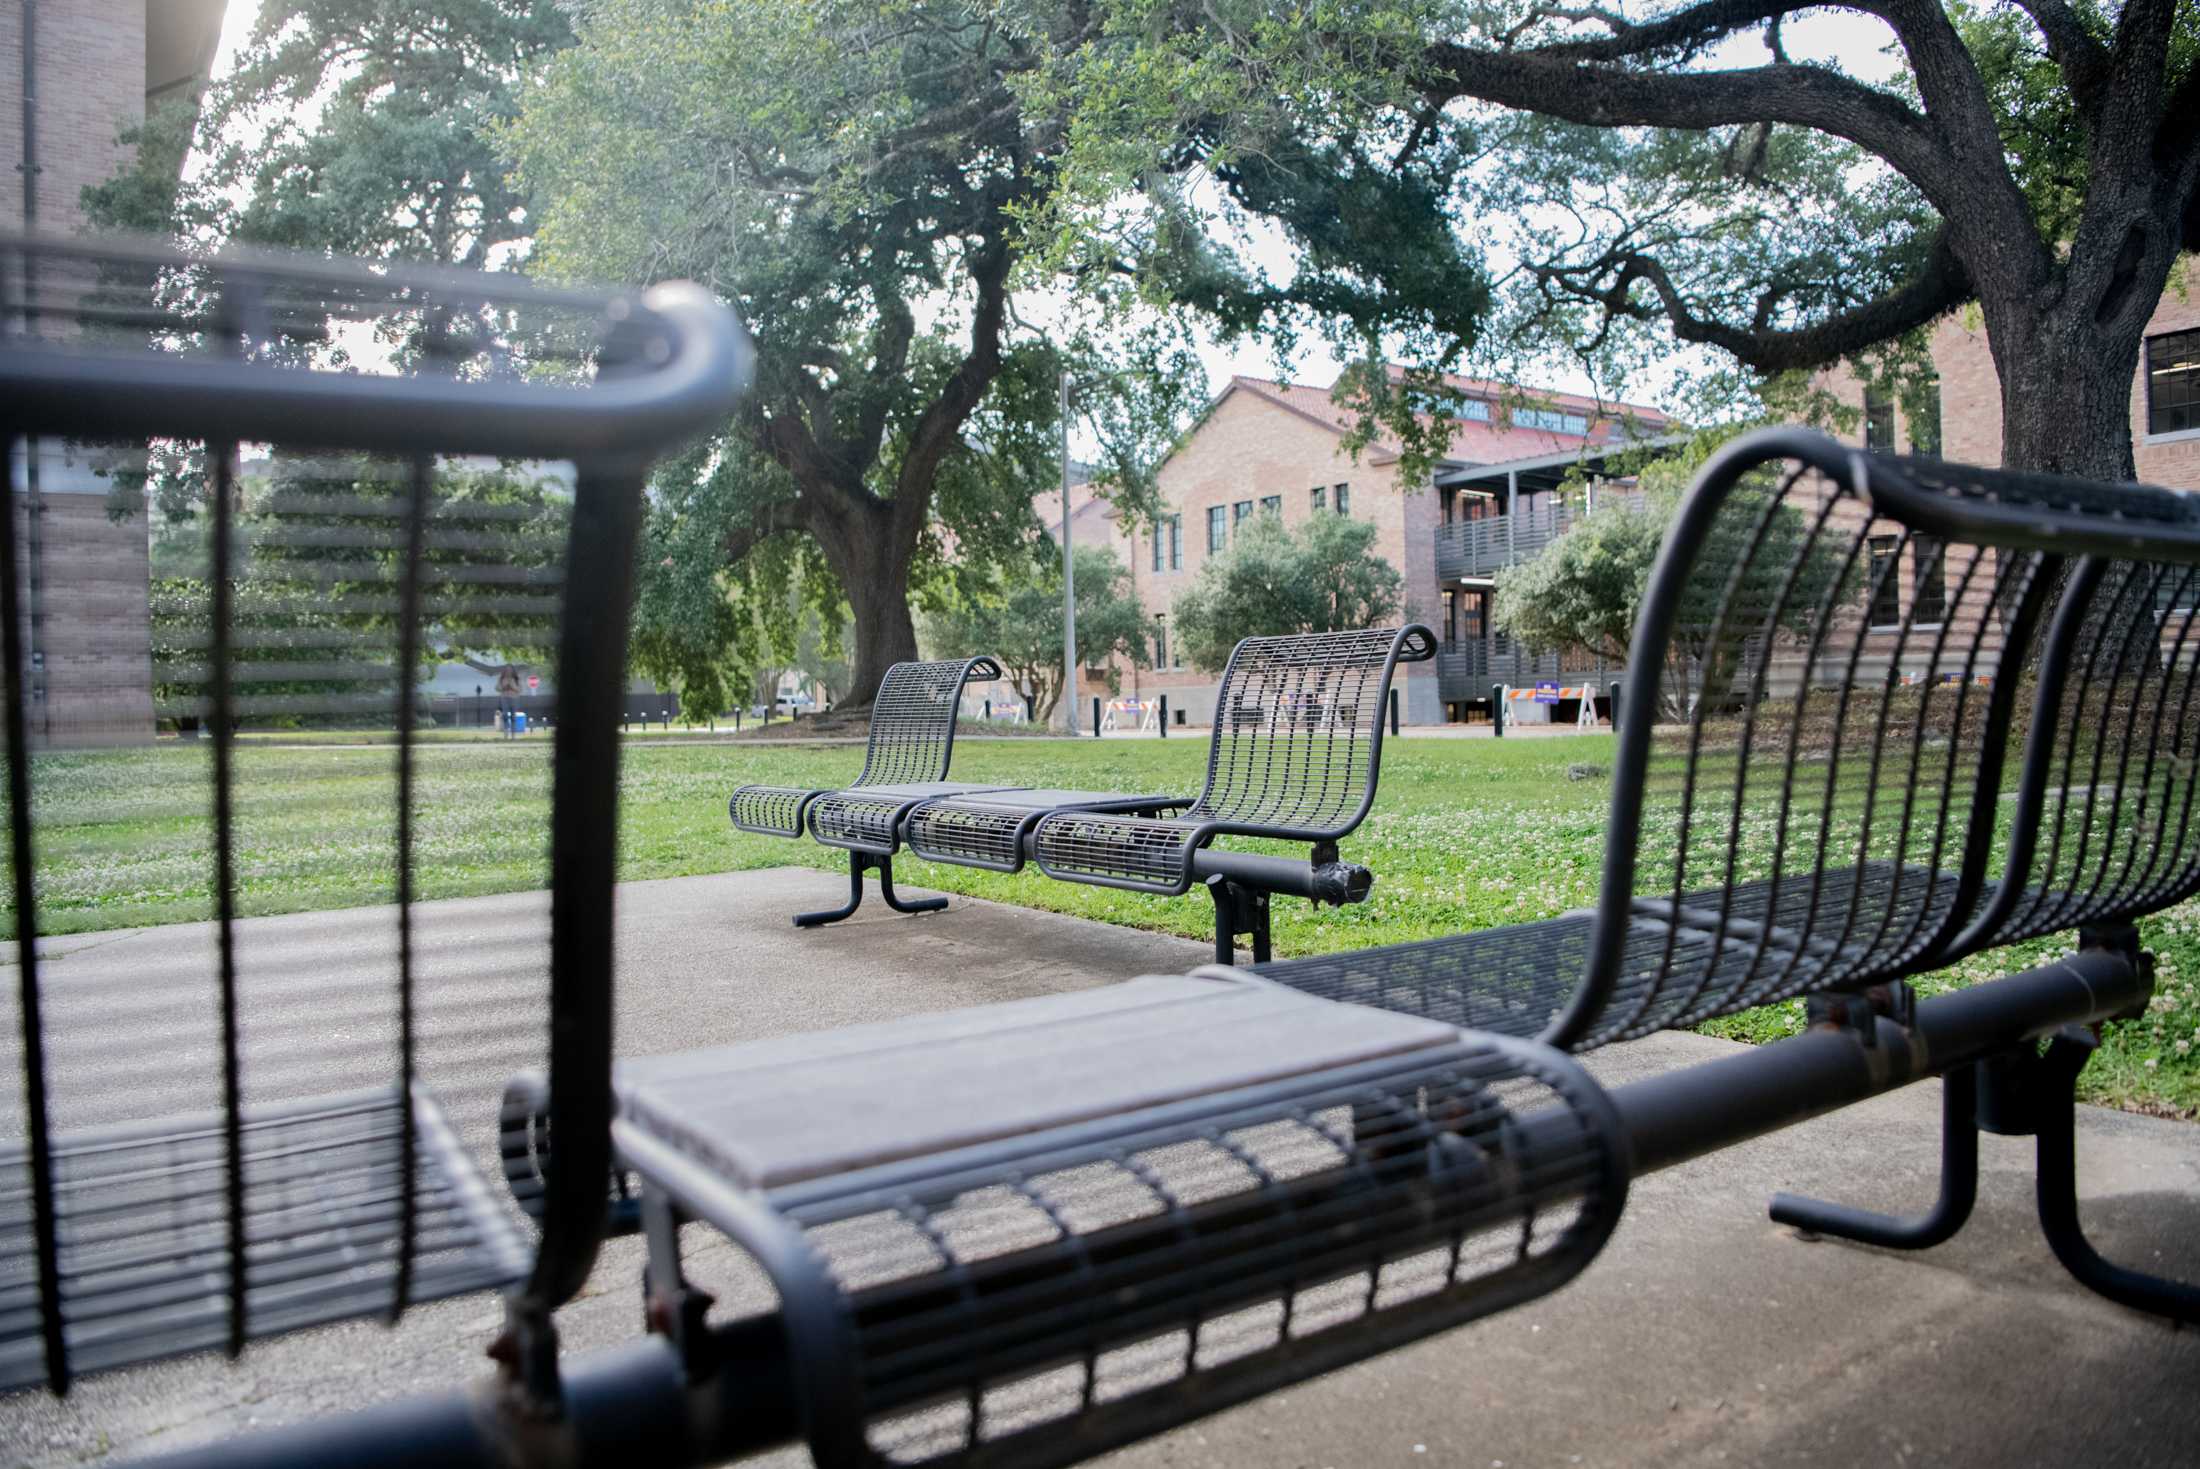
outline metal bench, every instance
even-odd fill
[[[1052,1465],[1066,1462],[1559,1285],[1595,1252],[1629,1177],[1935,1073],[1997,1127],[2041,1136],[2043,1219],[2059,1253],[2094,1287],[2163,1314],[2191,1315],[2190,1289],[2105,1264],[2085,1245],[2068,1192],[2071,1092],[2083,1026],[2144,1007],[2151,980],[2122,919],[2183,894],[2200,841],[2184,824],[2200,711],[2188,714],[2183,565],[2200,565],[2200,520],[2173,498],[2136,490],[2106,506],[2050,483],[1871,461],[1814,435],[1779,433],[1740,442],[1706,470],[1666,545],[1632,651],[1603,901],[1594,913],[1456,939],[1129,983],[1079,994],[631,1062],[619,1069],[618,1153],[640,1175],[656,1318],[692,1372],[708,1375],[730,1345],[683,1274],[679,1223],[702,1220],[740,1243],[770,1275],[780,1304],[766,1337],[791,1363],[774,1381],[795,1407],[740,1434],[743,1449],[800,1434],[820,1465]],[[1819,1022],[1804,1037],[1603,1093],[1561,1064],[1559,1054],[1801,993]],[[1975,989],[1917,1002],[1901,980],[2026,928],[2003,911],[2086,923],[2079,955]],[[2128,674],[2110,720],[2070,718],[2087,663],[2099,688]],[[2137,834],[2178,850],[2130,854]]]
[[[877,871],[884,901],[895,911],[914,914],[945,908],[946,899],[901,900],[893,889],[892,856],[900,849],[904,817],[924,800],[1003,789],[996,785],[947,781],[962,691],[972,679],[984,681],[1002,677],[998,664],[990,657],[899,663],[888,671],[872,707],[864,764],[854,784],[844,788],[786,787],[752,784],[737,788],[729,799],[728,814],[736,830],[799,839],[805,827],[818,842],[850,852],[850,899],[843,908],[796,915],[796,927],[811,927],[846,919],[861,907],[865,872]]]
[[[1906,1019],[1915,1004],[1903,981],[1985,949],[2075,927],[2083,945],[2138,958],[2134,920],[2200,891],[2200,813],[2195,813],[2200,503],[2179,493],[1862,455],[1801,431],[1767,431],[1736,442],[1705,469],[1670,534],[1635,630],[1598,908],[1539,923],[1255,966],[1247,972],[1308,993],[1581,1050],[1802,995],[1814,1019],[1872,1031],[1875,1015]],[[2052,1081],[2030,1060],[2005,1058],[1948,1081],[1949,1191],[1925,1221],[1893,1221],[1783,1197],[1775,1217],[1819,1231],[1915,1248],[1951,1236],[1969,1209],[1975,1087],[1987,1085],[2001,1126],[2042,1135],[2042,1221],[2066,1261],[2091,1253],[2077,1230],[2067,1155],[2050,1157],[2049,1131],[2066,1141],[2074,1072]],[[2117,1298],[2190,1317],[2200,1294],[2169,1282],[2123,1283]],[[2068,1041],[2054,1064],[2083,1065]]]
[[[2200,711],[2189,709],[2187,566],[2200,565],[2200,519],[2178,498],[2136,489],[2106,502],[2052,482],[1868,460],[1816,435],[1780,432],[1741,441],[1706,469],[1665,546],[1632,649],[1602,902],[1593,913],[1456,939],[1130,983],[1099,991],[629,1063],[619,1070],[618,1151],[641,1175],[659,1320],[696,1324],[702,1309],[681,1274],[679,1220],[702,1219],[744,1245],[774,1280],[799,1432],[820,1464],[1056,1465],[1564,1282],[1601,1242],[1628,1175],[1662,1167],[1932,1073],[1997,1128],[2040,1135],[2042,1219],[2058,1252],[2090,1286],[2162,1314],[2192,1316],[2194,1292],[2099,1261],[2078,1231],[2069,1178],[2071,1091],[2087,1025],[2144,1007],[2151,981],[2124,920],[2192,889],[2200,825],[2186,823]],[[1559,1067],[1556,1046],[1578,1049],[1800,993],[1819,1022],[1799,1039],[1601,1094]],[[1974,990],[1919,1003],[1901,982],[1974,947],[2073,920],[2086,925],[2078,956]],[[672,1340],[688,1361],[708,1361],[723,1339],[679,1323]],[[1481,1056],[1498,1085],[1462,1094],[1452,1065]],[[2073,719],[2079,687],[2102,689],[2110,718]],[[1829,1231],[1852,1222],[1839,1210],[1789,1200]],[[1480,1193],[1508,1176],[1527,1192]]]
[[[0,449],[10,489],[0,537],[14,1011],[0,1031],[23,1079],[0,1105],[0,1388],[42,1382],[58,1393],[83,1374],[363,1315],[395,1320],[411,1305],[468,1291],[505,1288],[521,1354],[548,1361],[550,1313],[583,1284],[602,1231],[610,1097],[610,959],[625,616],[561,616],[568,586],[623,610],[650,457],[730,412],[748,355],[732,317],[694,286],[615,295],[545,290],[502,278],[226,252],[192,260],[150,246],[0,240]],[[554,666],[561,714],[548,766],[547,922],[444,949],[415,919],[415,855],[434,816],[420,746],[420,665],[460,641]],[[43,651],[53,630],[40,521],[60,493],[139,493],[162,467],[203,480],[188,573],[155,571],[150,688],[94,706]],[[260,851],[319,790],[241,734],[318,728],[382,731],[392,748],[363,781],[390,821],[356,856],[369,889],[395,902],[366,955],[239,926],[282,860]],[[211,896],[212,929],[178,929],[171,963],[120,979],[65,962],[68,896],[42,881],[38,854],[117,814],[118,802],[171,819]],[[499,1145],[497,1093],[466,1070],[543,1060],[546,1041],[560,1139],[584,1171],[549,1181],[540,1243],[482,1178]],[[153,746],[156,717],[206,731],[204,740],[160,741],[158,779],[124,797],[83,792],[101,757],[68,754],[71,742]],[[67,625],[69,656],[144,675],[147,625],[140,581],[102,622]]]
[[[1053,878],[1171,896],[1204,882],[1216,907],[1216,959],[1230,962],[1238,934],[1249,935],[1256,963],[1270,957],[1270,898],[1277,892],[1338,904],[1363,900],[1373,879],[1365,868],[1340,862],[1336,843],[1363,822],[1374,800],[1392,679],[1399,663],[1425,661],[1437,651],[1433,633],[1419,626],[1242,640],[1234,650],[1219,686],[1206,778],[1200,793],[1188,799],[1099,792],[1026,792],[951,797],[926,801],[908,812],[903,833],[911,851],[930,860],[1013,872],[1029,860]],[[1221,836],[1261,837],[1312,844],[1307,862],[1216,850],[1210,845]]]

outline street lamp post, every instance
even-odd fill
[[[1070,495],[1071,489],[1069,447],[1069,374],[1065,371],[1060,375],[1058,387],[1058,420],[1061,469],[1062,525],[1062,548],[1065,588],[1064,627],[1064,655],[1067,733],[1078,734],[1078,682],[1074,606],[1074,581]]]

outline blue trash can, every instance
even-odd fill
[[[524,735],[528,728],[528,715],[524,712],[516,711],[511,715],[512,725],[512,732],[516,735]]]

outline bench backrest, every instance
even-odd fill
[[[2021,749],[2022,777],[2010,799],[2006,850],[1997,851],[1987,898],[1954,949],[1967,952],[2067,929],[2118,924],[2170,906],[2200,890],[2200,815],[2195,763],[2200,757],[2200,688],[2196,688],[2195,661],[2200,655],[2200,571],[2191,562],[2092,555],[2074,563],[2055,615],[2040,634],[2033,718]],[[2200,506],[2191,495],[2125,485],[2115,510],[2125,525],[2156,516],[2155,534],[2182,526],[2200,532]]]
[[[6,1253],[37,1313],[0,1328],[0,1379],[65,1387],[73,1373],[361,1313],[394,1316],[411,1301],[521,1278],[533,1310],[553,1309],[585,1280],[603,1225],[608,1144],[615,816],[632,560],[650,456],[731,411],[748,355],[730,315],[693,286],[617,295],[539,289],[509,278],[231,253],[193,262],[149,246],[0,240],[0,451],[13,488],[0,521],[11,915],[19,970],[0,1029],[25,1080],[0,1090],[0,1182],[15,1198]],[[419,740],[427,668],[467,650],[555,675],[555,742],[442,751]],[[534,1251],[463,1167],[496,1167],[499,1092],[512,1071],[548,1063],[561,1153]],[[425,853],[456,838],[470,857],[512,863],[550,892],[447,932],[416,908]],[[49,963],[50,936],[100,924],[98,872],[120,865],[153,869],[128,885],[182,893],[146,921],[212,915],[213,924],[116,944],[132,961]],[[492,830],[443,831],[447,790],[487,779],[505,799]],[[247,924],[245,914],[363,902],[393,906]],[[147,575],[144,497],[166,503]],[[296,881],[341,869],[343,892]]]
[[[1431,630],[1415,623],[1404,627],[1244,639],[1235,648],[1219,685],[1205,786],[1185,819],[1214,820],[1233,833],[1332,841],[1351,831],[1365,816],[1374,796],[1393,676],[1398,664],[1433,658],[1436,646]]]
[[[888,671],[873,702],[864,767],[854,785],[858,787],[942,781],[948,776],[962,690],[973,678],[982,681],[1001,677],[1001,669],[991,657],[977,656],[963,659],[895,663]]]
[[[1637,624],[1626,681],[1603,880],[1583,986],[1548,1035],[1580,1047],[1819,990],[1860,988],[1932,968],[1980,946],[2173,901],[2200,880],[2200,821],[2188,821],[2200,703],[2189,698],[2191,574],[2174,561],[2185,536],[2200,557],[2200,529],[2172,494],[1865,456],[1802,430],[1770,430],[1736,441],[1711,462],[1675,512]],[[2171,562],[2120,560],[2141,545]]]

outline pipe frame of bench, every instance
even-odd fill
[[[703,1350],[712,1370],[690,1381],[672,1344],[660,1338],[588,1354],[566,1364],[565,1417],[553,1422],[523,1420],[520,1407],[492,1390],[413,1401],[226,1442],[157,1461],[168,1469],[505,1469],[517,1462],[620,1469],[641,1459],[661,1469],[721,1463],[800,1441],[787,1321],[775,1313],[711,1328]],[[2146,1005],[2151,980],[2121,953],[2090,949],[2037,968],[1924,1000],[1908,1029],[1879,1018],[1869,1042],[1859,1030],[1829,1027],[1615,1088],[1607,1093],[1629,1141],[1631,1177],[1659,1171],[2049,1037],[2068,1025],[2091,1025]]]

